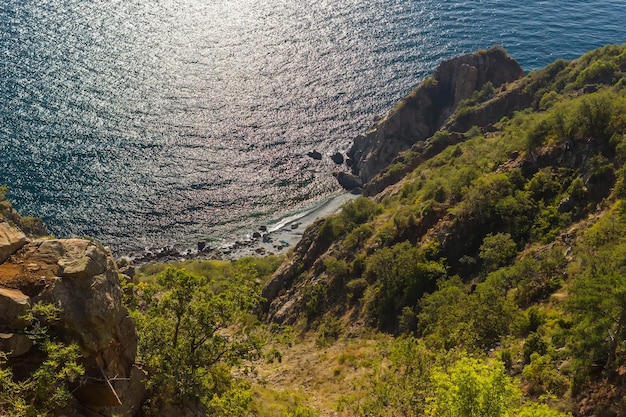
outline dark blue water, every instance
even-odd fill
[[[327,158],[320,162],[308,158],[305,152],[316,149],[327,155],[348,149],[352,139],[432,71],[440,60],[500,43],[528,70],[539,68],[559,57],[569,59],[607,43],[626,43],[626,4],[625,0],[575,1],[482,1],[350,0],[314,1],[274,0],[0,0],[0,182],[10,186],[10,198],[24,214],[43,217],[53,234],[60,236],[94,236],[120,252],[242,234],[262,224],[317,203],[339,190],[330,173],[336,166]]]

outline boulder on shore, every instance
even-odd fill
[[[345,172],[337,172],[332,174],[337,178],[339,183],[342,187],[348,191],[351,191],[362,188],[363,184],[361,180],[358,176]]]

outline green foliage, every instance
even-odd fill
[[[437,348],[448,349],[465,345],[470,323],[466,322],[467,310],[463,306],[467,306],[468,295],[465,291],[461,281],[457,276],[450,279],[439,282],[437,291],[424,296],[419,302],[420,312],[418,316],[418,328],[428,344]]]
[[[320,233],[321,238],[327,242],[333,241],[339,237],[348,233],[358,226],[372,219],[382,211],[382,207],[371,199],[364,197],[359,197],[344,204],[340,213],[334,216],[328,217],[321,226]]]
[[[528,364],[523,368],[522,375],[525,380],[533,384],[533,388],[536,394],[547,394],[556,396],[562,398],[569,388],[569,380],[557,370],[555,362],[550,355],[543,355],[536,352],[531,354]]]
[[[515,415],[515,417],[572,417],[572,413],[563,413],[558,411],[551,408],[545,404],[541,404],[536,403],[532,404],[526,405],[519,410]]]
[[[434,348],[449,349],[456,347],[478,351],[491,348],[499,341],[501,337],[509,334],[509,329],[513,321],[516,311],[511,301],[506,298],[506,288],[503,277],[498,273],[489,275],[486,281],[476,286],[476,290],[470,294],[466,293],[461,282],[457,277],[448,281],[440,282],[438,291],[423,297],[420,302],[420,312],[418,316],[418,328],[428,344]]]
[[[225,417],[252,417],[256,414],[250,411],[250,406],[252,402],[252,392],[248,383],[240,381],[232,386],[220,396],[215,393],[208,403],[206,415]]]
[[[542,200],[547,203],[555,198],[558,195],[562,188],[559,179],[549,166],[545,168],[537,171],[525,186],[525,189],[531,193],[534,200]]]
[[[542,355],[546,354],[548,349],[548,344],[540,334],[536,332],[532,332],[528,337],[524,343],[523,350],[524,357],[525,363],[530,363],[532,354],[537,354]]]
[[[366,240],[373,235],[373,228],[367,224],[363,224],[358,226],[347,235],[342,244],[342,249],[344,252],[351,253],[361,247]]]
[[[32,417],[51,416],[58,410],[67,405],[72,398],[68,385],[78,381],[84,373],[84,369],[78,362],[80,355],[78,346],[74,344],[68,345],[48,340],[39,344],[39,348],[45,356],[45,359],[33,373],[24,380],[16,382],[10,369],[5,367],[4,360],[0,360],[0,411],[3,415]]]
[[[495,88],[490,80],[482,85],[481,89],[474,91],[471,97],[467,99],[463,100],[459,103],[455,112],[455,117],[459,118],[469,114],[475,111],[478,105],[492,98],[495,94]]]
[[[480,248],[479,256],[484,262],[486,271],[489,272],[494,271],[507,264],[514,258],[517,253],[517,246],[515,242],[508,233],[499,233],[494,235],[490,233],[483,239],[483,243]]]
[[[323,265],[324,263],[325,270],[330,276],[335,277],[343,278],[345,276],[349,273],[349,268],[347,264],[344,260],[340,260],[334,257],[330,256],[323,260]]]
[[[575,83],[576,87],[581,87],[589,83],[605,83],[609,84],[612,83],[618,70],[618,67],[615,62],[609,61],[596,61],[580,72]]]
[[[540,101],[539,104],[540,109],[545,110],[551,106],[557,100],[558,94],[556,91],[553,90],[546,93],[542,96]]]
[[[259,301],[258,290],[254,284],[255,272],[250,270],[247,275],[235,274],[226,282],[218,282],[174,267],[170,267],[157,277],[156,284],[141,287],[139,297],[141,301],[140,308],[132,313],[137,323],[139,338],[139,355],[150,373],[149,385],[153,393],[150,405],[154,413],[164,404],[175,403],[200,402],[207,406],[216,401],[214,396],[235,395],[226,401],[242,404],[245,394],[231,392],[234,385],[228,368],[244,359],[259,357],[260,340],[242,325],[245,316]]]
[[[503,364],[497,361],[490,365],[470,357],[463,357],[447,370],[438,370],[433,373],[433,378],[435,386],[434,395],[429,402],[426,415],[436,417],[490,417],[509,416],[509,411],[517,405],[522,394],[506,374]]]
[[[368,302],[366,308],[373,317],[377,318],[382,327],[392,326],[396,324],[396,320],[403,307],[416,305],[420,297],[428,290],[434,287],[436,281],[446,275],[445,267],[441,263],[425,259],[419,248],[413,246],[407,241],[388,248],[381,249],[370,256],[367,261],[365,274],[369,282],[375,282],[376,292],[376,297]]]
[[[626,237],[626,221],[623,201],[619,201],[614,207],[587,231],[576,253],[576,261],[570,265],[569,271],[573,278],[570,297],[564,306],[571,315],[572,326],[569,332],[568,345],[573,356],[573,369],[574,373],[572,390],[576,393],[580,391],[589,380],[592,369],[603,369],[606,376],[610,375],[625,364],[623,357],[626,350],[626,271],[623,266],[626,259],[626,246],[623,242]]]
[[[515,288],[514,297],[515,301],[522,307],[528,307],[533,303],[547,298],[563,284],[567,262],[564,253],[564,248],[555,244],[547,250],[527,254],[506,271],[506,275],[510,286]]]
[[[245,274],[249,271],[254,271],[258,279],[265,280],[270,277],[282,262],[283,258],[279,256],[268,256],[263,258],[251,257],[245,257],[231,261],[221,260],[196,260],[180,262],[172,262],[165,264],[149,264],[145,265],[140,268],[136,277],[137,281],[155,282],[158,275],[163,273],[169,267],[175,267],[216,282],[228,281],[233,274]]]
[[[513,324],[513,333],[518,336],[525,337],[532,333],[536,333],[546,320],[546,314],[538,306],[533,305],[522,314],[517,316]]]
[[[38,417],[55,415],[58,410],[66,406],[72,398],[69,388],[70,384],[78,384],[84,373],[84,368],[79,363],[81,357],[79,347],[75,344],[66,344],[55,339],[51,334],[50,326],[57,321],[60,310],[51,304],[39,304],[32,307],[23,318],[29,322],[26,332],[42,355],[42,358],[30,375],[15,378],[11,369],[7,364],[5,354],[0,351],[0,414],[10,416]]]
[[[343,326],[340,320],[334,317],[328,317],[322,321],[318,328],[317,333],[316,343],[318,347],[323,347],[328,346],[335,342],[338,338],[340,334],[341,330]]]
[[[318,282],[306,288],[304,298],[306,299],[305,308],[305,313],[308,321],[310,322],[317,316],[321,313],[323,305],[326,301],[327,296],[326,287],[323,283]]]

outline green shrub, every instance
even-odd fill
[[[602,83],[611,84],[616,77],[618,69],[617,65],[611,61],[596,61],[586,68],[582,70],[576,79],[575,85],[578,88],[590,83]]]
[[[530,363],[532,354],[544,355],[547,353],[548,345],[544,339],[539,333],[533,332],[527,338],[524,343],[523,350],[524,359],[525,363]]]
[[[494,235],[490,233],[483,240],[479,254],[485,265],[485,270],[488,272],[494,271],[507,264],[514,258],[517,253],[517,245],[509,233],[499,233]]]

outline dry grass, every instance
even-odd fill
[[[351,339],[341,338],[331,345],[321,349],[316,343],[315,333],[310,333],[298,342],[287,345],[274,346],[281,354],[281,361],[263,361],[255,364],[257,375],[251,380],[255,397],[255,408],[259,411],[258,416],[272,417],[281,415],[295,406],[305,406],[318,410],[321,416],[337,416],[341,415],[336,409],[341,397],[359,395],[361,387],[382,358],[381,352],[393,340],[387,336],[377,334]]]

